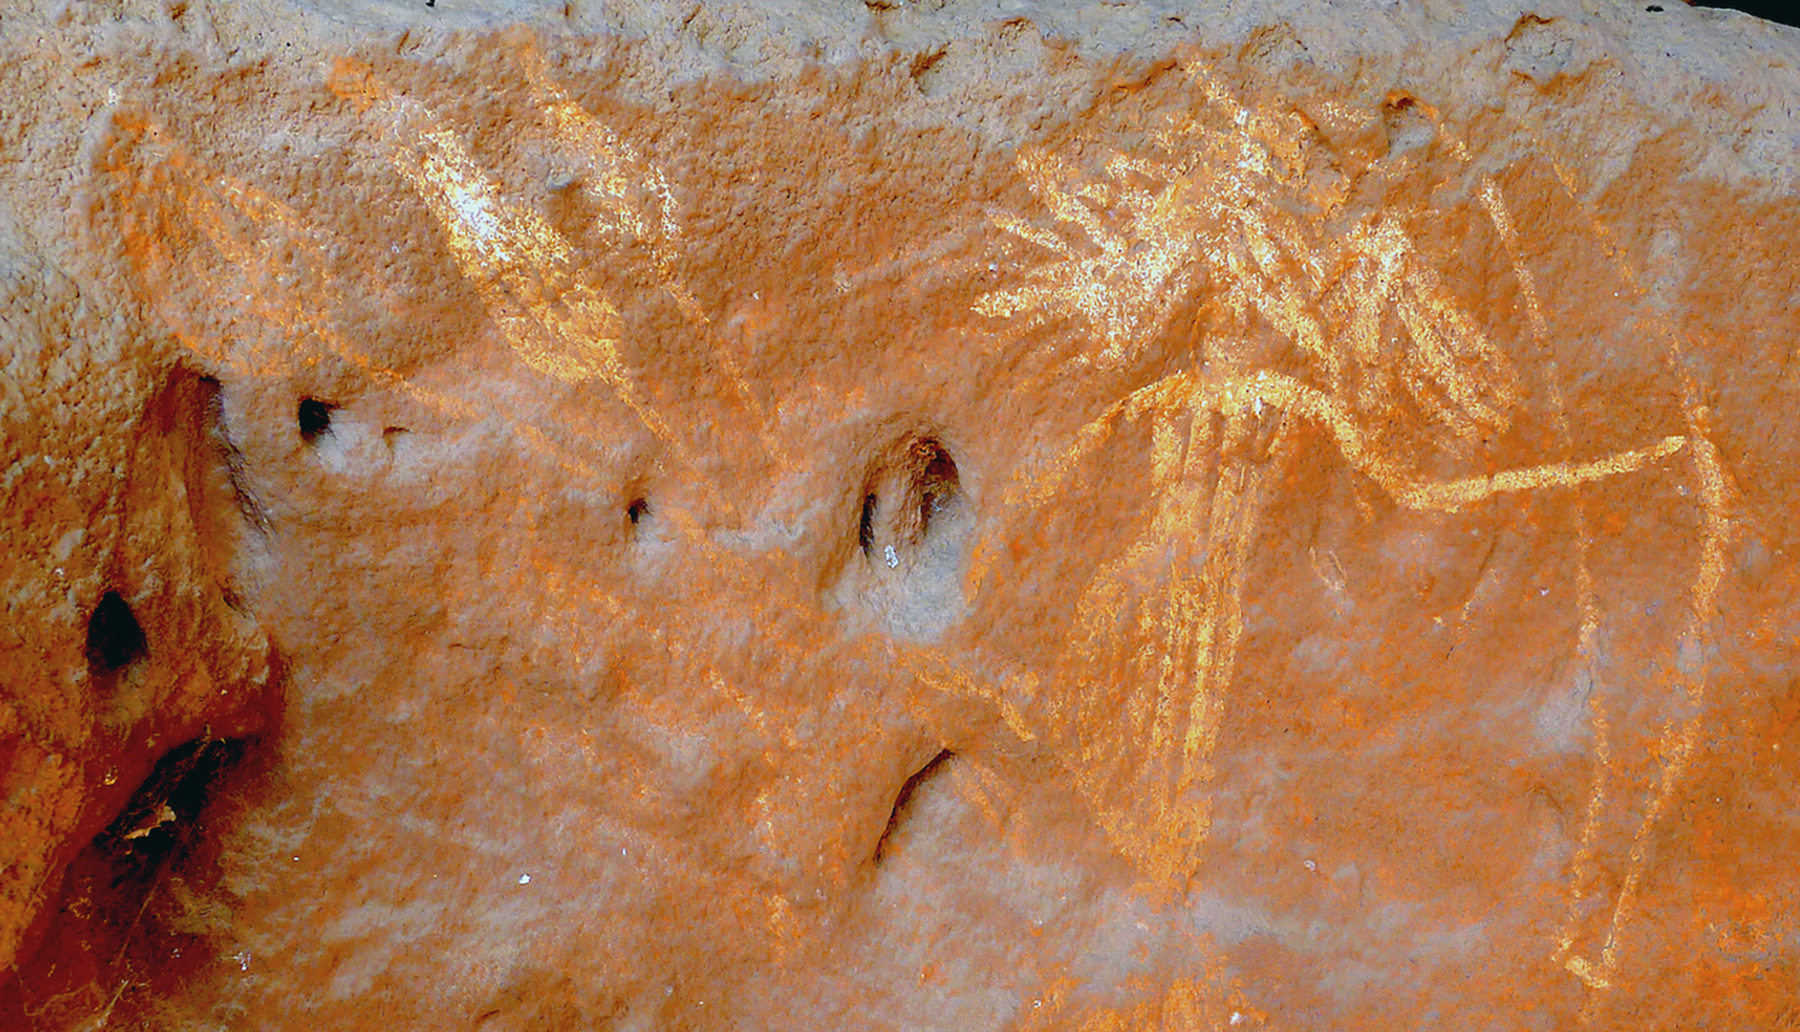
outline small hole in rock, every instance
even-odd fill
[[[91,674],[99,677],[116,672],[144,654],[146,647],[145,635],[129,606],[117,592],[108,590],[104,595],[89,619],[86,644],[86,656]]]
[[[332,418],[331,413],[336,407],[313,398],[304,398],[299,403],[297,413],[298,428],[302,439],[309,444],[315,443],[321,435],[330,433]]]
[[[647,499],[637,498],[630,503],[627,508],[627,515],[630,525],[637,528],[651,513],[651,509]]]

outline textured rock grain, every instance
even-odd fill
[[[1800,698],[1797,452],[1800,33],[1717,12],[1574,3],[969,4],[175,3],[17,4],[0,27],[0,573],[0,1025],[25,1028],[579,1028],[1787,1028],[1797,1022]]]

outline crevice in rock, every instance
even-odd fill
[[[865,557],[873,558],[874,538],[874,521],[879,502],[878,497],[872,493],[864,496],[860,514],[858,536],[859,548]]]
[[[919,536],[922,540],[932,533],[935,519],[961,502],[960,477],[955,462],[944,448],[935,441],[924,442],[924,464],[914,479],[912,494],[918,501],[919,524]]]
[[[218,970],[229,924],[229,911],[217,892],[216,846],[204,816],[222,791],[241,782],[251,767],[256,742],[242,739],[201,739],[176,747],[163,756],[117,816],[70,863],[58,903],[49,913],[40,944],[0,987],[0,1027],[34,1030],[109,1025],[138,1028],[172,986],[207,977]]]
[[[873,863],[878,868],[895,851],[897,838],[904,838],[909,823],[914,819],[916,799],[923,788],[932,781],[946,774],[950,763],[956,757],[953,752],[947,749],[941,751],[904,782],[891,809],[890,816],[873,852]]]
[[[246,743],[240,740],[198,740],[176,747],[165,754],[111,825],[94,839],[94,845],[123,876],[138,874],[165,861],[177,859],[182,849],[191,842],[193,824],[217,783],[244,755]]]
[[[202,472],[200,483],[189,490],[191,503],[197,505],[216,494],[219,485],[207,482],[206,472],[215,474],[221,469],[237,512],[252,529],[266,535],[271,528],[266,511],[251,489],[248,459],[231,434],[225,414],[222,384],[212,377],[194,376],[191,389],[197,394],[196,413],[199,425],[190,429],[196,440],[204,441],[210,453],[197,464]],[[196,528],[208,528],[211,524],[207,514],[196,510],[193,515]]]

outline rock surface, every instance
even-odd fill
[[[13,4],[0,25],[0,582],[0,1025],[10,1028],[879,1029],[1800,1028],[1800,571],[1800,444],[1786,422],[1800,403],[1800,31],[1677,4],[1529,3],[698,3],[74,0]]]

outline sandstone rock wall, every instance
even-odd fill
[[[119,3],[22,4],[0,19],[0,294],[0,773],[0,1021],[9,1027],[834,1028],[1781,1028],[1796,1022],[1799,707],[1795,442],[1800,32],[1672,4],[1049,4]]]

